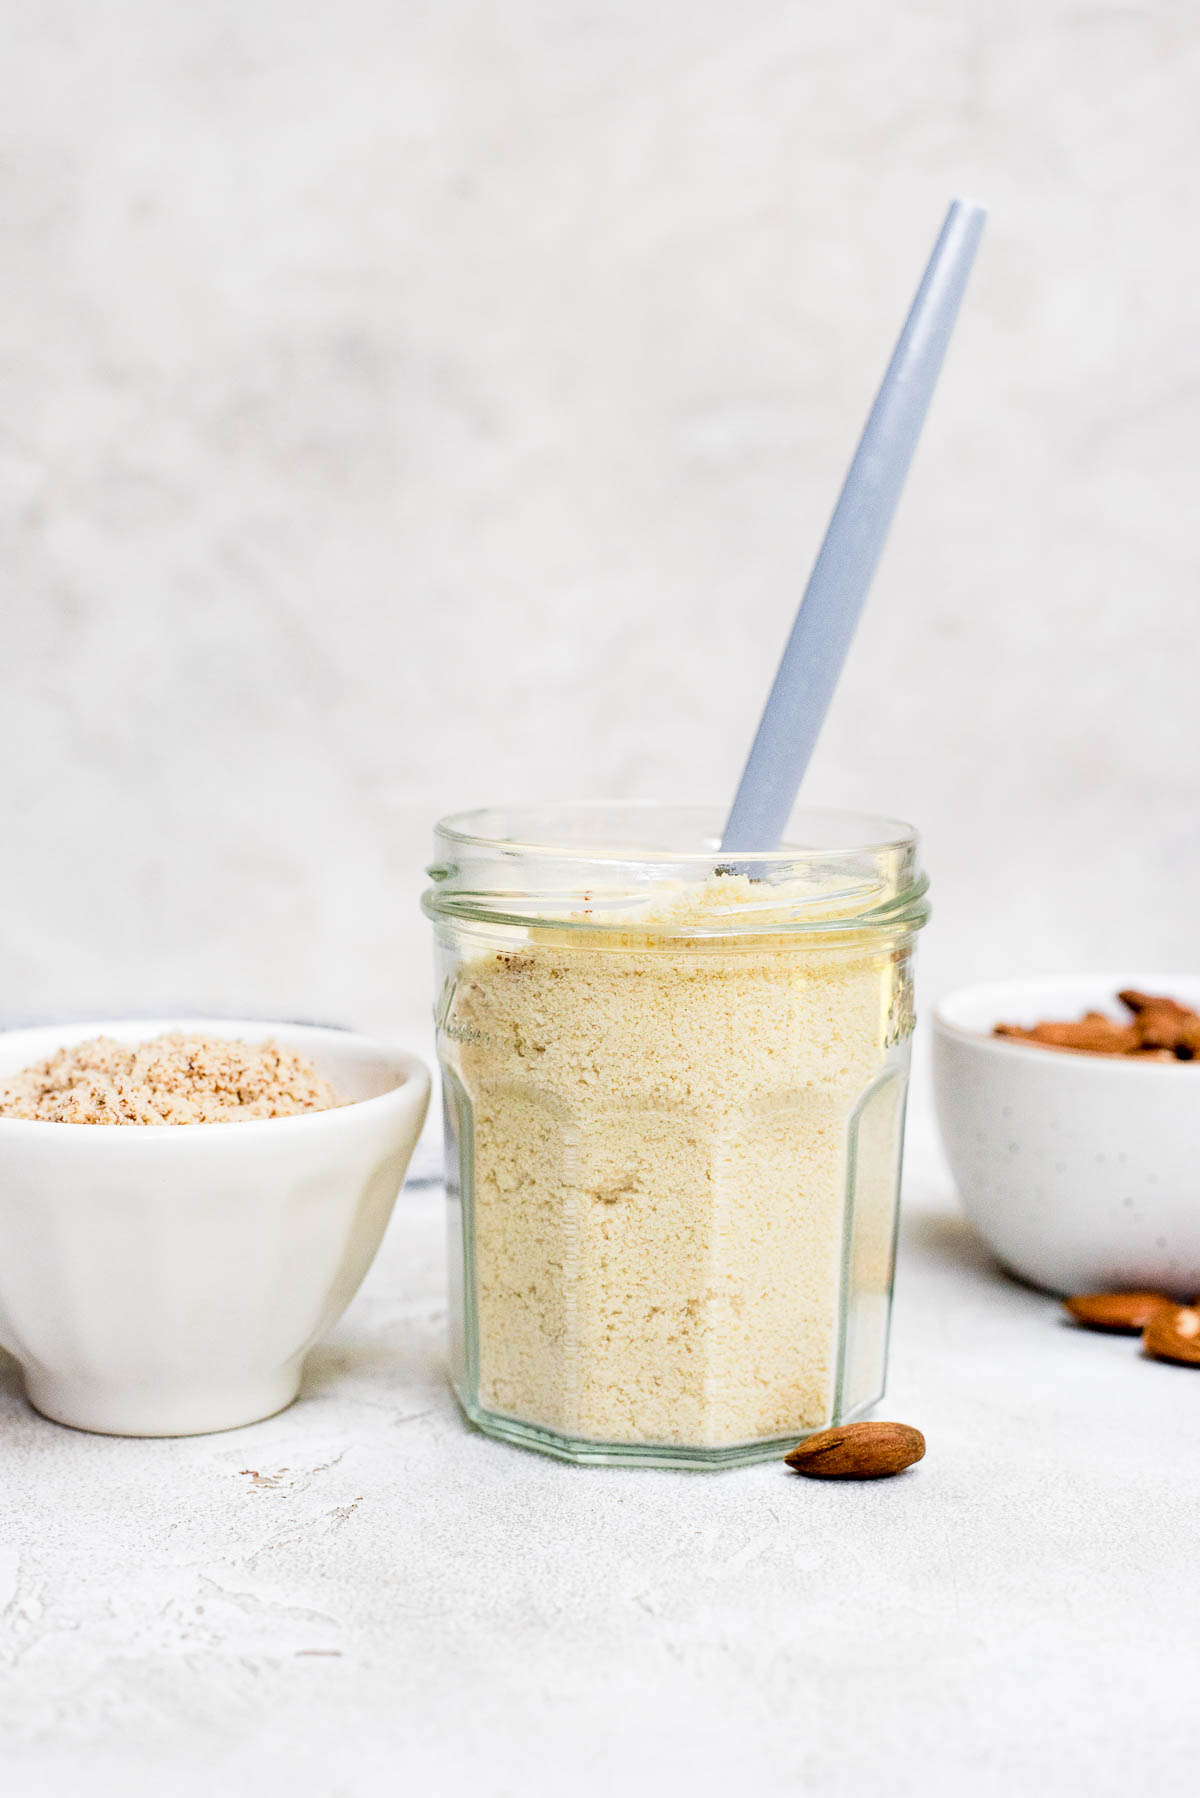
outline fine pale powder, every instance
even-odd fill
[[[249,1043],[242,1040],[172,1033],[131,1046],[103,1036],[60,1049],[47,1059],[0,1084],[0,1116],[57,1122],[102,1125],[183,1125],[275,1118],[337,1107],[344,1102],[308,1058],[275,1042]]]
[[[671,936],[671,926],[713,924],[740,905],[762,909],[762,884],[735,875],[653,899],[631,930],[562,932],[538,926],[517,950],[478,956],[461,965],[446,1025],[469,1129],[460,1129],[471,1218],[480,1406],[502,1415],[596,1442],[729,1446],[821,1425],[831,1417],[840,1344],[843,1375],[873,1399],[883,1374],[879,1310],[886,1305],[904,1082],[903,1054],[888,1054],[889,1037],[906,1034],[907,958],[853,930],[817,950],[775,933],[744,940]],[[876,1321],[851,1344],[841,1329],[863,1295],[873,1295]],[[855,1189],[853,1235],[846,1235],[851,1178]]]

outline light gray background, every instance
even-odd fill
[[[800,590],[891,341],[951,191],[982,197],[994,217],[920,456],[809,787],[812,801],[897,811],[925,829],[938,910],[925,950],[925,993],[977,976],[1096,963],[1190,965],[1200,861],[1195,801],[1196,443],[1200,428],[1195,211],[1200,53],[1195,6],[1042,0],[700,0],[338,0],[170,5],[6,0],[0,124],[3,566],[1,995],[10,1018],[189,1005],[407,1027],[427,1006],[426,932],[416,908],[431,819],[447,807],[546,795],[728,797]]]
[[[728,797],[863,414],[950,193],[976,193],[994,217],[922,451],[810,784],[813,801],[899,811],[925,828],[938,908],[925,948],[925,993],[977,976],[1104,963],[1195,967],[1196,701],[1200,32],[1194,0],[346,0],[0,1],[0,476],[4,649],[0,664],[0,1017],[197,1006],[416,1029],[428,1002],[426,932],[416,908],[431,819],[450,806],[551,795]],[[890,1409],[927,1429],[931,1454],[906,1480],[831,1492],[762,1466],[709,1482],[561,1469],[462,1431],[443,1385],[439,1195],[406,1194],[371,1285],[311,1366],[305,1404],[237,1437],[139,1445],[60,1433],[25,1411],[13,1362],[0,1366],[5,1462],[0,1471],[0,1726],[20,1798],[161,1791],[325,1798],[426,1788],[496,1797],[720,1788],[835,1793],[1184,1790],[1195,1783],[1195,1433],[1178,1427],[1190,1374],[1057,1328],[1054,1303],[1004,1284],[957,1224],[917,1095]]]

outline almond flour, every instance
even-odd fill
[[[854,928],[818,948],[775,933],[765,915],[751,940],[671,938],[670,929],[762,905],[763,883],[728,877],[652,899],[635,927],[621,933],[532,929],[523,947],[464,960],[446,1021],[444,1053],[457,1101],[473,1275],[479,1408],[587,1441],[723,1447],[786,1435],[830,1421],[841,1376],[841,1414],[878,1396],[882,1380],[910,1007],[906,955]]]
[[[0,1083],[0,1117],[91,1125],[187,1125],[275,1118],[334,1108],[345,1102],[306,1057],[273,1041],[250,1043],[237,1039],[173,1033],[133,1045],[102,1036],[62,1048],[42,1062]]]

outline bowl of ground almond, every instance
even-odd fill
[[[238,1427],[277,1412],[297,1397],[305,1352],[346,1308],[378,1249],[425,1117],[430,1080],[421,1062],[379,1041],[336,1029],[244,1022],[185,1020],[73,1025],[0,1034],[0,1343],[21,1365],[29,1400],[44,1416],[76,1428],[132,1436],[189,1435]]]
[[[934,1018],[935,1091],[942,1138],[966,1213],[995,1256],[1011,1271],[1037,1286],[1062,1294],[1146,1290],[1191,1300],[1200,1290],[1200,975],[1116,973],[1004,981],[961,991],[940,1003]]]

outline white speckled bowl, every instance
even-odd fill
[[[429,1074],[416,1058],[348,1032],[291,1025],[185,1019],[78,1025],[0,1035],[0,1079],[38,1062],[61,1046],[101,1034],[136,1043],[174,1029],[255,1041],[271,1037],[307,1055],[353,1104],[284,1118],[186,1126],[98,1126],[0,1118],[0,1344],[20,1361],[30,1402],[48,1417],[81,1429],[135,1437],[198,1434],[241,1426],[285,1408],[298,1392],[305,1352],[345,1309],[374,1258],[421,1129],[429,1096]]]
[[[1006,981],[960,991],[941,1003],[933,1022],[936,1103],[944,1146],[968,1216],[998,1260],[1034,1285],[1059,1293],[1140,1288],[1161,1289],[1188,1299],[1200,1293],[1200,1064],[1133,1061],[1032,1047],[990,1035],[995,1023],[1071,1019],[1091,1008],[1122,1016],[1115,994],[1127,986],[1168,995],[1200,1009],[1200,975],[1118,973]]]

